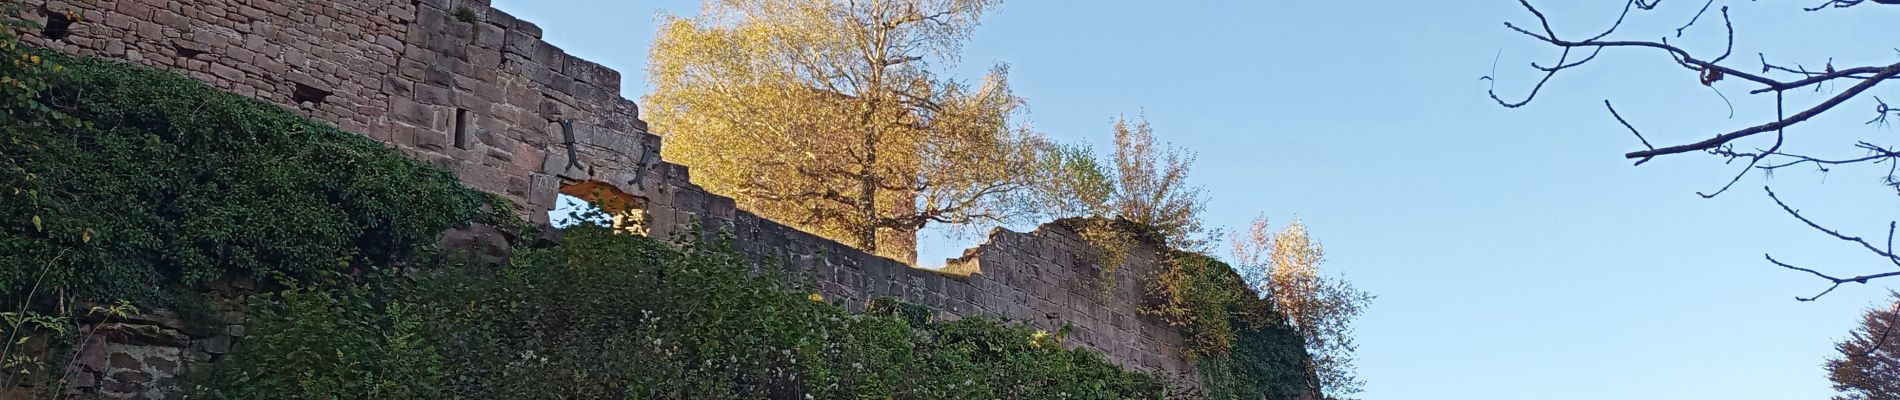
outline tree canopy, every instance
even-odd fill
[[[1271,231],[1266,217],[1256,217],[1245,233],[1232,238],[1232,254],[1235,259],[1235,268],[1254,290],[1271,300],[1276,310],[1285,315],[1289,323],[1303,338],[1308,352],[1313,360],[1312,366],[1328,398],[1339,398],[1362,391],[1364,383],[1358,379],[1353,363],[1356,350],[1351,322],[1361,314],[1375,296],[1357,289],[1341,277],[1322,275],[1320,266],[1324,261],[1324,251],[1319,241],[1310,236],[1303,222],[1296,220],[1277,232]]]
[[[1849,337],[1836,345],[1839,357],[1828,360],[1825,365],[1836,390],[1842,393],[1834,398],[1840,400],[1867,400],[1900,398],[1900,340],[1893,339],[1895,325],[1900,323],[1900,292],[1890,292],[1893,302],[1890,307],[1869,309],[1866,313],[1859,328],[1850,333]]]
[[[1152,231],[1170,246],[1203,252],[1208,242],[1201,218],[1207,199],[1202,188],[1188,181],[1195,155],[1156,139],[1153,128],[1144,116],[1133,120],[1119,116],[1111,126],[1115,148],[1110,159],[1102,160],[1088,147],[1079,145],[1047,144],[1039,152],[1040,170],[1037,185],[1040,201],[1038,210],[1053,215],[1071,217],[1108,217],[1126,220]]]
[[[713,192],[733,197],[745,209],[854,246],[902,260],[913,259],[915,232],[928,225],[1007,221],[1026,212],[1016,197],[1028,188],[1041,137],[1017,123],[1025,103],[1009,89],[1007,66],[999,64],[977,83],[941,76],[940,69],[956,61],[959,47],[994,1],[950,0],[886,0],[855,2],[816,0],[726,0],[706,2],[703,16],[692,18],[666,17],[651,54],[649,70],[654,89],[645,99],[653,125],[668,139],[665,158],[696,168],[695,181]]]

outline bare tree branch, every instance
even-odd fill
[[[1809,273],[1832,282],[1832,285],[1825,290],[1813,296],[1807,297],[1796,297],[1796,300],[1806,302],[1815,300],[1830,293],[1841,285],[1847,283],[1855,283],[1864,284],[1871,280],[1895,276],[1900,276],[1900,271],[1896,271],[1843,278],[1837,278],[1811,269],[1794,266],[1777,260],[1771,256],[1764,254],[1768,261],[1779,266],[1786,268]]]
[[[1843,102],[1856,96],[1886,79],[1900,73],[1900,62],[1882,70],[1871,79],[1866,80],[1815,106],[1794,115],[1771,122],[1722,134],[1699,142],[1627,153],[1625,157],[1630,159],[1643,158],[1694,151],[1708,150],[1737,139],[1764,132],[1780,130],[1786,127],[1809,119],[1838,105]]]
[[[1837,230],[1824,227],[1801,214],[1781,200],[1771,188],[1764,187],[1770,198],[1787,213],[1814,229],[1841,240],[1858,244],[1868,251],[1883,257],[1896,266],[1900,268],[1900,257],[1893,252],[1893,242],[1896,230],[1900,223],[1890,221],[1888,235],[1884,247],[1877,247],[1861,237],[1846,235]],[[1832,283],[1827,289],[1813,296],[1795,298],[1800,301],[1812,301],[1831,292],[1844,283],[1857,283],[1864,284],[1871,280],[1895,276],[1900,276],[1900,270],[1881,273],[1840,278],[1811,269],[1796,266],[1780,261],[1767,254],[1763,255],[1769,262],[1785,268],[1809,273]]]
[[[1867,162],[1882,162],[1900,157],[1900,154],[1891,149],[1882,148],[1864,141],[1857,144],[1857,148],[1868,150],[1872,154],[1864,157],[1848,159],[1831,160],[1786,153],[1776,153],[1775,155],[1791,158],[1795,160],[1779,164],[1764,165],[1756,168],[1767,170],[1772,170],[1807,163],[1815,164],[1820,171],[1825,172],[1830,171],[1825,165],[1837,165]]]
[[[1610,101],[1606,99],[1604,103],[1606,107],[1612,115],[1620,123],[1634,134],[1644,146],[1650,149],[1654,148],[1643,135],[1618,113],[1612,105]],[[1640,165],[1652,159],[1653,158],[1647,157],[1636,162],[1636,165]]]
[[[1869,66],[1835,70],[1831,66],[1827,72],[1813,72],[1776,67],[1766,62],[1762,55],[1763,74],[1750,73],[1718,64],[1730,56],[1734,45],[1734,29],[1726,7],[1721,8],[1728,33],[1724,53],[1710,60],[1697,59],[1689,51],[1666,42],[1602,40],[1620,28],[1631,10],[1639,6],[1650,10],[1656,3],[1640,4],[1636,1],[1627,2],[1622,12],[1610,28],[1588,39],[1576,41],[1562,39],[1551,27],[1547,16],[1526,0],[1520,0],[1520,4],[1537,18],[1543,32],[1535,32],[1507,22],[1506,27],[1519,33],[1559,47],[1563,50],[1557,62],[1549,67],[1534,63],[1533,68],[1546,73],[1524,99],[1515,102],[1503,100],[1492,90],[1490,94],[1500,105],[1513,108],[1528,104],[1556,73],[1593,61],[1604,48],[1650,48],[1663,51],[1681,66],[1704,74],[1704,83],[1712,86],[1714,82],[1730,76],[1762,85],[1749,93],[1754,94],[1785,91],[1839,79],[1855,79],[1861,82],[1837,95],[1793,115],[1751,127],[1725,133],[1698,142],[1658,148],[1651,146],[1644,150],[1624,154],[1628,159],[1646,159],[1661,155],[1710,150],[1738,139],[1769,131],[1779,131],[1790,125],[1805,121],[1833,108],[1900,74],[1900,63],[1884,66]],[[1782,81],[1762,75],[1773,70],[1801,74],[1803,78],[1790,81]],[[1591,55],[1577,61],[1570,61],[1571,51],[1579,48],[1591,49]],[[1707,8],[1708,4],[1677,32],[1690,28]],[[1887,109],[1881,108],[1883,117]]]
[[[1891,245],[1895,224],[1890,222],[1890,228],[1887,249],[1876,247],[1861,237],[1845,235],[1837,230],[1826,228],[1800,214],[1798,210],[1793,209],[1780,199],[1771,188],[1764,187],[1771,199],[1787,213],[1811,227],[1819,231],[1841,240],[1856,243],[1869,251],[1885,258],[1896,266],[1900,268],[1900,256],[1896,256],[1891,250]]]
[[[1531,63],[1532,68],[1542,75],[1522,99],[1509,102],[1496,93],[1495,60],[1492,73],[1480,79],[1492,81],[1491,98],[1502,106],[1516,109],[1530,103],[1559,72],[1580,67],[1598,59],[1605,49],[1650,49],[1670,58],[1678,67],[1697,73],[1701,83],[1715,91],[1730,108],[1732,119],[1735,106],[1716,85],[1727,78],[1743,83],[1751,94],[1774,94],[1775,112],[1774,119],[1751,126],[1717,134],[1698,141],[1659,146],[1627,119],[1606,99],[1604,105],[1614,119],[1637,138],[1644,148],[1623,154],[1639,166],[1660,156],[1700,151],[1742,166],[1717,190],[1696,193],[1706,199],[1727,192],[1752,171],[1770,174],[1776,170],[1794,166],[1812,166],[1823,173],[1838,165],[1888,163],[1885,184],[1900,195],[1900,153],[1893,147],[1860,140],[1853,148],[1867,152],[1861,156],[1821,157],[1783,152],[1783,145],[1789,141],[1788,128],[1807,122],[1854,99],[1869,97],[1870,92],[1886,82],[1900,80],[1900,63],[1836,67],[1834,58],[1828,58],[1822,69],[1814,70],[1798,63],[1778,65],[1770,62],[1765,53],[1758,53],[1759,72],[1737,68],[1729,58],[1736,47],[1736,28],[1727,6],[1719,7],[1726,36],[1721,53],[1711,58],[1702,57],[1665,37],[1655,41],[1612,39],[1630,18],[1632,10],[1654,10],[1662,1],[1628,0],[1609,28],[1582,39],[1561,35],[1553,26],[1549,15],[1526,0],[1518,3],[1537,20],[1535,25],[1505,22],[1506,29],[1552,46],[1561,51],[1553,64]],[[1890,222],[1888,241],[1884,247],[1875,245],[1870,241],[1819,225],[1783,202],[1766,186],[1770,197],[1789,214],[1814,229],[1842,241],[1851,242],[1899,267],[1900,263],[1891,246],[1896,223]],[[1840,277],[1783,262],[1765,254],[1769,262],[1782,267],[1815,275],[1833,284],[1818,294],[1798,300],[1809,301],[1823,296],[1846,283],[1864,283],[1869,280],[1900,275],[1900,271],[1847,277]],[[1786,95],[1789,90],[1831,90],[1835,81],[1848,81],[1852,85],[1813,104],[1789,106]],[[1891,107],[1878,97],[1873,97],[1875,116],[1866,123],[1886,127],[1888,117],[1900,117],[1900,108]],[[1853,7],[1864,3],[1900,5],[1900,0],[1829,0],[1806,11]],[[1708,0],[1676,30],[1674,37],[1683,37],[1715,7],[1715,0]],[[1741,140],[1772,132],[1775,139],[1764,148],[1750,146]]]

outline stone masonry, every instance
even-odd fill
[[[1154,248],[1138,248],[1113,275],[1114,288],[1104,290],[1088,248],[1075,233],[1054,223],[1025,234],[997,229],[987,243],[952,261],[951,273],[914,268],[735,209],[734,200],[709,193],[690,182],[687,168],[660,160],[661,137],[648,132],[635,103],[620,96],[620,73],[573,56],[542,40],[540,27],[490,7],[486,0],[25,0],[35,8],[26,17],[48,23],[67,10],[82,16],[60,37],[26,31],[27,42],[80,55],[108,57],[179,72],[228,91],[271,102],[376,139],[453,173],[466,184],[511,199],[523,217],[543,224],[563,188],[604,188],[627,200],[650,235],[665,239],[697,226],[706,233],[731,234],[738,248],[762,265],[782,264],[795,275],[816,280],[819,292],[854,306],[883,295],[930,307],[948,318],[977,316],[1018,321],[1047,331],[1073,326],[1068,344],[1095,350],[1126,367],[1163,375],[1194,376],[1177,330],[1137,311],[1143,300],[1139,279],[1160,259]],[[101,385],[122,385],[111,370],[101,369]]]
[[[117,58],[183,73],[224,90],[284,105],[314,118],[378,139],[456,174],[464,183],[514,200],[524,217],[544,222],[562,181],[600,180],[634,188],[629,193],[643,195],[641,174],[652,175],[657,170],[659,137],[646,132],[633,102],[619,96],[620,73],[573,56],[541,40],[540,27],[488,7],[486,1],[428,0],[271,1],[250,0],[34,0],[28,18],[50,23],[57,11],[76,11],[81,17],[59,41],[29,31],[27,42],[82,55]]]

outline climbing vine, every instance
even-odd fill
[[[1155,299],[1142,311],[1161,318],[1182,333],[1185,343],[1184,351],[1197,360],[1202,382],[1210,398],[1254,398],[1287,399],[1296,397],[1311,385],[1307,375],[1309,360],[1302,337],[1287,324],[1285,317],[1273,309],[1272,303],[1250,290],[1234,270],[1224,262],[1202,254],[1176,250],[1169,253],[1154,276],[1147,280],[1147,292]]]

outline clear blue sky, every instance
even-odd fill
[[[1212,194],[1207,220],[1232,229],[1264,211],[1278,226],[1298,215],[1326,245],[1327,267],[1379,296],[1358,326],[1360,368],[1368,399],[1820,399],[1832,394],[1820,364],[1888,285],[1849,286],[1813,304],[1792,301],[1824,287],[1817,281],[1764,263],[1762,254],[1846,273],[1877,272],[1884,264],[1784,216],[1759,188],[1771,178],[1750,175],[1731,194],[1705,201],[1693,193],[1718,187],[1735,169],[1703,155],[1676,156],[1633,168],[1620,154],[1641,146],[1601,109],[1608,97],[1655,142],[1680,143],[1772,119],[1773,103],[1730,79],[1717,86],[1736,104],[1735,119],[1718,96],[1655,52],[1607,52],[1597,64],[1559,76],[1531,106],[1507,111],[1484,95],[1495,58],[1504,94],[1521,95],[1535,79],[1526,63],[1556,54],[1502,28],[1501,21],[1535,22],[1513,1],[1071,2],[1016,0],[997,8],[970,39],[955,73],[975,79],[994,61],[1012,64],[1012,84],[1030,101],[1034,126],[1053,137],[1107,148],[1111,118],[1145,111],[1160,137],[1200,154],[1194,177]],[[1900,10],[1877,6],[1817,13],[1798,12],[1815,1],[1717,1],[1734,5],[1740,69],[1756,69],[1755,54],[1818,66],[1834,55],[1838,65],[1892,62]],[[657,12],[694,15],[698,1],[496,1],[500,8],[544,26],[549,42],[625,73],[624,95],[636,99],[644,93],[643,71]],[[1788,170],[1771,179],[1784,198],[1837,227],[1874,236],[1900,208],[1868,169],[1840,169],[1826,175]],[[1861,100],[1791,131],[1792,148],[1836,152],[1859,136],[1894,134],[1865,124],[1873,103]],[[1576,35],[1603,28],[1620,2],[1543,1],[1560,31]],[[1653,41],[1688,20],[1702,2],[1671,1],[1631,22],[1625,31]],[[1719,51],[1720,26],[1706,22],[1676,42]],[[971,243],[932,237],[923,260],[942,259]],[[1810,104],[1834,91],[1790,95],[1791,104]]]

